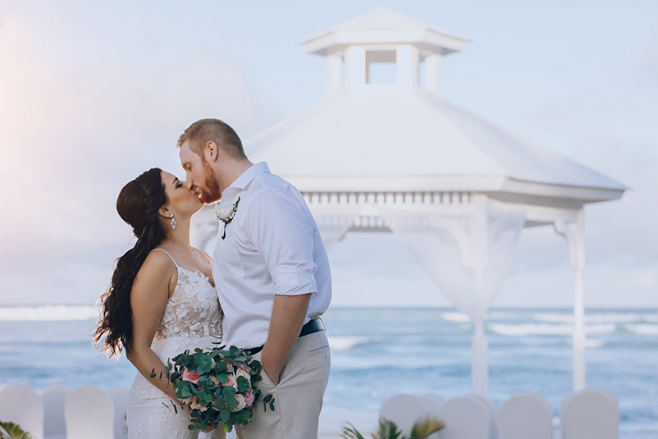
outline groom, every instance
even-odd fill
[[[219,211],[219,235],[213,257],[213,276],[218,296],[225,315],[223,323],[224,344],[248,349],[263,365],[263,381],[258,384],[262,396],[270,394],[275,398],[275,411],[264,411],[260,403],[253,408],[253,422],[245,426],[236,426],[237,437],[244,439],[317,439],[318,420],[330,370],[330,352],[322,321],[318,318],[326,311],[331,299],[331,277],[327,255],[316,224],[302,196],[294,186],[270,172],[266,163],[252,164],[246,156],[239,136],[228,124],[216,119],[202,119],[188,127],[178,140],[181,163],[201,200],[207,204],[221,200]]]

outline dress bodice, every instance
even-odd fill
[[[197,271],[186,269],[178,266],[178,281],[174,291],[168,301],[155,336],[155,340],[162,340],[174,337],[212,337],[221,338],[222,334],[221,330],[222,316],[217,294],[214,287],[210,283],[208,277]]]

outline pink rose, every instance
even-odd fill
[[[243,365],[237,364],[239,365],[236,365],[237,368],[244,371],[245,370],[245,366]]]
[[[198,402],[198,397],[197,395],[193,395],[191,405],[190,403],[190,408],[194,410],[198,410],[201,412],[203,412],[207,410],[209,408],[200,405],[199,400]]]
[[[246,407],[251,407],[254,401],[255,397],[253,394],[251,389],[248,389],[245,393],[244,400],[246,404]]]
[[[189,369],[184,369],[183,373],[182,374],[182,380],[190,382],[196,385],[198,381],[200,377],[201,376],[197,374],[188,370]]]
[[[228,378],[224,386],[231,386],[237,391],[238,386],[237,383],[236,379],[234,375],[230,374],[229,376],[228,374]]]

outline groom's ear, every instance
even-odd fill
[[[206,157],[206,161],[211,162],[213,163],[217,161],[218,157],[219,151],[218,145],[214,142],[212,141],[208,141],[205,147],[204,154]]]

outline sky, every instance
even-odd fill
[[[586,305],[593,307],[658,307],[658,28],[658,3],[653,1],[605,0],[316,1],[242,2],[212,1],[161,1],[3,0],[0,4],[0,181],[0,304],[92,304],[108,285],[113,261],[131,244],[130,230],[115,213],[115,199],[122,185],[154,165],[182,176],[174,142],[190,123],[202,117],[219,117],[235,127],[243,139],[325,98],[324,58],[304,53],[298,41],[382,5],[470,39],[465,51],[446,57],[443,66],[442,93],[448,101],[533,139],[630,187],[621,201],[586,207],[587,263],[585,274]],[[334,277],[334,305],[450,306],[391,234],[351,234],[329,253]],[[566,242],[548,226],[524,230],[512,270],[495,306],[572,306],[573,279]]]

